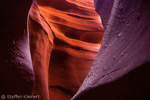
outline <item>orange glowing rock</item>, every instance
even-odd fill
[[[103,34],[103,28],[100,19],[99,15],[95,12],[94,5],[92,0],[43,0],[38,0],[36,6],[34,5],[31,10],[30,17],[29,25],[31,45],[31,51],[33,64],[34,68],[35,78],[36,79],[35,83],[34,94],[41,94],[41,100],[70,100],[72,96],[76,93],[89,71],[93,61],[100,47],[100,44],[102,40]]]

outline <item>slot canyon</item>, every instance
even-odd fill
[[[0,46],[0,100],[150,100],[150,24],[150,0],[1,0],[0,3]]]

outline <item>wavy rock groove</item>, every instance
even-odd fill
[[[150,44],[150,0],[73,0],[37,0],[35,3],[35,0],[0,0],[0,52],[0,95],[38,95],[41,97],[37,100],[150,100]]]
[[[94,2],[90,0],[83,1],[77,0],[76,1],[72,0],[38,0],[32,7],[30,14],[29,21],[30,42],[31,52],[33,64],[35,75],[35,87],[33,93],[41,95],[41,100],[68,100],[72,98],[72,97],[77,91],[79,87],[88,73],[98,51],[103,35],[103,28],[101,24],[99,15],[95,11],[94,6]]]

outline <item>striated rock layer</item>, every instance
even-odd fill
[[[150,0],[95,0],[95,6],[96,10],[101,16],[105,31],[102,43],[101,42],[103,35],[103,28],[101,24],[100,17],[96,14],[92,0],[39,0],[30,8],[34,1],[35,0],[0,0],[0,13],[1,11],[0,20],[0,35],[1,33],[0,42],[0,95],[13,95],[17,94],[22,95],[28,94],[40,95],[40,100],[68,100],[72,98],[72,100],[150,100],[150,85],[149,87],[150,81],[150,41],[149,43],[150,35],[150,11]],[[100,50],[95,60],[95,57],[99,48]],[[78,89],[82,82],[83,83],[79,90]],[[92,65],[91,72],[90,70],[91,64]],[[30,9],[30,15],[28,14]],[[30,60],[32,55],[32,61]],[[30,46],[29,43],[29,38],[30,40]]]
[[[1,7],[0,11],[1,13],[0,18],[1,24],[0,31],[1,35],[0,40],[1,41],[0,48],[0,94],[21,94],[19,95],[29,94],[40,95],[40,100],[64,100],[62,99],[69,100],[74,95],[83,81],[90,69],[91,64],[94,60],[100,46],[101,41],[103,36],[103,29],[100,20],[99,15],[95,11],[93,1],[87,0],[75,0],[38,0],[36,4],[34,0],[6,0],[4,1],[0,1]],[[33,3],[34,4],[30,10],[30,8]],[[32,61],[30,60],[32,55]],[[29,38],[30,40],[30,46],[29,43]]]
[[[93,64],[90,72],[83,83],[76,95],[71,100],[149,100],[150,98],[150,85],[149,87],[150,81],[150,41],[149,43],[150,37],[150,11],[149,13],[150,7],[150,1],[148,0],[95,0],[95,4],[96,10],[101,16],[104,27],[104,37],[98,54]]]
[[[98,51],[103,35],[103,28],[101,24],[99,15],[95,11],[94,6],[94,2],[90,0],[75,0],[77,1],[71,0],[38,0],[36,4],[33,5],[30,13],[29,22],[30,43],[32,59],[34,69],[35,79],[35,86],[32,94],[40,94],[40,100],[69,100],[77,91],[79,87],[82,83],[84,79],[87,75]]]

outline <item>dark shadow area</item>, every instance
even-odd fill
[[[150,81],[150,63],[148,63],[140,66],[136,69],[127,74],[121,78],[115,81],[89,90],[84,93],[79,97],[80,99],[77,98],[76,100],[150,100],[150,85],[149,87]]]

